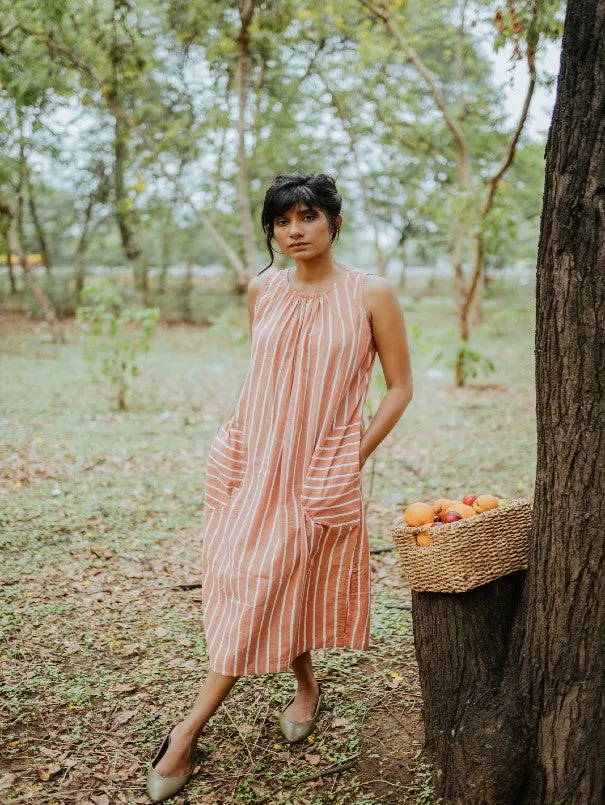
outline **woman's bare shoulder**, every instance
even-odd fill
[[[371,320],[377,317],[381,312],[395,305],[399,306],[399,302],[395,291],[387,279],[379,275],[368,273],[364,283],[364,288],[363,292],[364,300],[364,304]]]

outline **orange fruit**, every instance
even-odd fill
[[[434,522],[434,515],[433,508],[424,502],[415,502],[407,507],[404,513],[404,520],[408,526],[418,526],[428,524]]]
[[[477,514],[476,510],[472,507],[465,504],[460,501],[454,501],[445,511],[455,511],[459,513],[463,518],[466,518]]]
[[[447,508],[453,501],[448,499],[442,498],[436,500],[433,504],[433,509],[435,516],[440,517],[445,512]]]
[[[429,547],[431,543],[430,535],[428,531],[419,531],[416,539],[418,546],[423,547]]]
[[[491,495],[479,495],[472,505],[476,513],[479,514],[492,509],[498,508],[498,499]]]

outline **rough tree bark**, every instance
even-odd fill
[[[525,755],[524,726],[522,711],[517,698],[518,684],[508,685],[506,663],[509,655],[515,617],[521,601],[525,572],[519,571],[462,594],[412,592],[412,603],[415,648],[418,661],[424,707],[425,747],[433,761],[438,793],[447,804],[474,805],[480,803],[515,803],[523,781],[518,769],[523,767]],[[511,697],[502,697],[503,688],[510,689]],[[513,680],[518,683],[518,675],[513,675]]]
[[[524,687],[527,691],[531,740],[527,803],[605,803],[605,600],[603,523],[605,512],[605,0],[573,0],[567,9],[557,98],[547,146],[546,177],[537,266],[536,355],[537,425],[538,442],[535,505],[527,585],[527,619],[522,654]]]
[[[605,61],[605,0],[576,0],[567,7],[557,98],[547,146],[546,178],[538,257],[535,344],[538,447],[533,521],[529,541],[529,565],[525,583],[510,576],[463,595],[413,594],[414,628],[427,727],[427,748],[435,763],[437,791],[445,803],[505,805],[601,805],[605,800],[605,767],[602,756],[605,737],[605,546],[601,531],[605,513],[605,183],[605,110],[603,84]]]

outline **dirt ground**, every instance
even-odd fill
[[[0,422],[0,659],[2,664],[0,719],[0,799],[8,804],[95,805],[146,803],[144,768],[172,722],[187,712],[208,669],[201,615],[199,523],[203,509],[203,475],[207,446],[242,379],[248,358],[246,341],[226,341],[225,330],[163,325],[129,396],[128,411],[115,411],[107,389],[92,381],[83,353],[85,334],[67,322],[67,345],[50,345],[46,328],[31,318],[3,315],[0,319],[0,352],[5,376]],[[314,735],[298,746],[283,741],[276,720],[295,687],[292,673],[243,677],[210,720],[199,744],[199,774],[173,802],[236,805],[242,803],[427,805],[434,802],[429,765],[422,751],[423,731],[409,596],[388,531],[410,502],[480,490],[504,497],[532,494],[535,448],[532,335],[529,299],[519,302],[516,319],[495,315],[505,302],[495,299],[486,326],[477,333],[478,347],[498,360],[498,373],[488,381],[455,390],[448,375],[431,365],[428,351],[412,340],[416,392],[409,410],[364,466],[364,491],[372,550],[372,650],[317,649],[313,653],[314,669],[326,692],[326,705]],[[447,319],[449,300],[417,302],[407,321],[426,333]],[[368,394],[366,421],[370,419],[385,391],[380,371]]]

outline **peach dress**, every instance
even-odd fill
[[[345,266],[344,272],[328,289],[308,294],[292,288],[288,270],[266,274],[255,304],[249,369],[234,407],[214,436],[208,455],[202,528],[202,605],[205,636],[211,670],[232,676],[285,671],[299,654],[313,648],[330,647],[370,648],[370,578],[368,533],[364,513],[359,447],[365,427],[363,409],[376,351],[362,295],[366,272]]]

